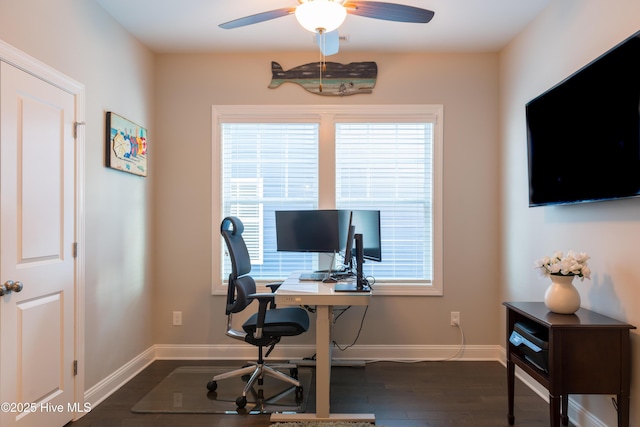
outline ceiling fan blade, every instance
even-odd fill
[[[343,5],[349,14],[383,20],[412,23],[427,23],[434,17],[434,12],[432,11],[416,7],[393,3],[370,1],[347,0]]]
[[[316,32],[315,37],[316,37],[316,41],[320,49],[324,56],[329,56],[338,53],[339,49],[339,33],[337,29],[333,31],[324,33]]]
[[[220,24],[218,26],[224,29],[231,29],[254,24],[270,20],[289,15],[294,13],[296,8],[294,7],[286,7],[288,8],[283,8],[256,14],[237,19]]]

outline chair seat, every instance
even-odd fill
[[[304,309],[297,307],[286,307],[267,310],[265,320],[263,331],[263,336],[295,336],[307,331],[309,327],[309,318],[307,313]],[[243,325],[243,330],[250,335],[255,333],[258,313],[254,313]]]

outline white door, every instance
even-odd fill
[[[0,405],[0,423],[1,427],[44,426],[63,426],[74,417],[74,352],[75,268],[74,250],[75,222],[75,145],[73,130],[75,117],[74,96],[2,61],[0,70],[0,281],[4,294],[0,299]],[[22,291],[14,287],[17,282],[21,283]]]

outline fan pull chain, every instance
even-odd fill
[[[320,40],[321,46],[320,50],[319,73],[319,90],[320,94],[323,91],[322,78],[323,69],[326,70],[325,55],[324,57],[325,43],[326,39],[324,30],[319,29]]]

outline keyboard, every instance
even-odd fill
[[[328,278],[329,274],[325,272],[316,272],[312,273],[301,273],[298,279],[301,281],[322,281]]]

